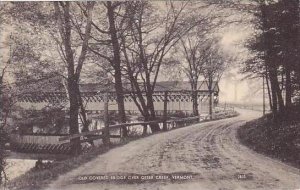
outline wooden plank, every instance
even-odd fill
[[[111,125],[110,128],[113,127],[115,128],[116,127],[128,126],[143,125],[147,125],[156,123],[160,123],[164,121],[162,120],[158,120],[156,121],[142,122],[128,123],[126,123]]]
[[[91,131],[83,132],[81,133],[68,136],[64,136],[59,138],[59,141],[64,141],[73,139],[79,137],[88,135],[92,135],[96,133],[102,132],[106,129],[103,128],[101,129]],[[161,121],[154,121],[150,122],[144,122],[130,123],[126,123],[113,125],[109,126],[110,131],[112,129],[118,129],[123,126],[131,126],[138,125],[149,124],[163,122]]]
[[[79,137],[88,135],[92,135],[96,133],[102,132],[104,129],[105,128],[100,129],[91,131],[83,132],[81,133],[68,136],[61,137],[60,136],[59,141],[71,140],[71,139]]]
[[[92,141],[92,140],[103,139],[104,137],[104,135],[100,135],[96,136],[90,137],[80,140],[80,143]]]
[[[95,135],[91,136],[87,137],[89,138],[82,139],[81,138],[80,143],[87,142],[94,140],[103,139],[104,135]],[[113,138],[121,138],[121,136],[119,135],[111,135],[108,137]],[[59,145],[61,145],[66,144],[71,142],[68,141],[66,142],[64,142]]]
[[[121,135],[110,135],[110,138],[121,138]]]
[[[167,123],[177,122],[184,121],[188,121],[192,120],[197,119],[200,117],[198,116],[194,116],[196,117],[192,117],[177,119],[167,121]]]
[[[88,135],[92,135],[96,133],[102,132],[106,129],[103,128],[101,129],[91,131],[83,132],[81,133],[68,136],[60,137],[59,140],[60,141],[70,140],[75,138]],[[157,121],[144,122],[128,123],[118,124],[109,126],[109,130],[114,129],[118,129],[123,126],[127,126],[142,125],[148,125],[150,124],[164,122],[159,120]]]

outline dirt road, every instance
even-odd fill
[[[280,162],[256,153],[242,145],[238,141],[236,137],[236,129],[246,121],[260,116],[258,112],[240,110],[241,115],[238,117],[195,125],[163,133],[150,136],[130,143],[124,146],[113,149],[60,178],[49,186],[49,190],[58,189],[78,190],[89,189],[95,190],[130,189],[173,190],[177,189],[192,190],[210,190],[253,189],[300,189],[300,171],[297,169],[284,164]],[[119,179],[113,180],[109,180],[112,176],[116,178],[127,178],[127,180]],[[137,179],[128,179],[128,177],[135,178]]]

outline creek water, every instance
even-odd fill
[[[6,164],[5,171],[7,175],[7,179],[10,180],[14,179],[20,176],[28,171],[35,166],[36,160],[28,159],[19,159],[9,158],[6,160]]]

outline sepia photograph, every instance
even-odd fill
[[[0,190],[300,190],[300,0],[174,0],[70,1],[0,1]]]

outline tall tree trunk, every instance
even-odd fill
[[[153,94],[149,92],[147,93],[146,94],[147,101],[147,105],[150,115],[150,116],[149,120],[151,121],[156,120],[155,108],[154,105],[153,98]],[[150,127],[152,132],[156,132],[161,130],[160,129],[159,124],[155,123],[156,124],[151,124]]]
[[[282,94],[282,91],[279,86],[278,78],[276,76],[276,80],[274,80],[276,92],[278,100],[279,112],[281,115],[282,117],[285,113],[285,109],[284,102]]]
[[[211,76],[209,76],[208,86],[209,96],[209,113],[210,119],[213,119],[213,91],[212,89],[213,81]]]
[[[82,98],[80,90],[79,85],[77,85],[77,91],[79,106],[80,111],[79,113],[81,117],[80,116],[82,123],[83,127],[82,132],[90,131],[89,130],[89,124],[86,113],[85,107],[84,107]]]
[[[280,87],[278,79],[278,69],[277,64],[275,58],[277,57],[273,53],[269,55],[270,57],[266,61],[268,65],[269,71],[269,75],[271,86],[273,106],[273,112],[274,116],[278,117],[282,115],[283,113],[284,115],[284,103],[282,95],[282,91],[280,88]],[[276,118],[278,119],[280,118]]]
[[[5,164],[6,166],[5,159],[6,156],[5,151],[5,143],[8,141],[6,132],[5,131],[3,128],[3,126],[0,126],[0,185],[5,184],[5,183],[7,179],[5,171]]]
[[[72,27],[71,16],[72,18],[71,9],[71,2],[53,2],[55,11],[56,18],[58,23],[58,27],[63,46],[62,50],[64,55],[64,58],[67,64],[67,69],[68,77],[67,82],[69,98],[70,108],[69,114],[70,118],[69,120],[70,134],[79,134],[79,127],[78,120],[80,103],[78,94],[79,90],[78,82],[79,82],[80,75],[87,52],[88,45],[88,41],[90,37],[92,18],[92,10],[94,6],[95,2],[87,2],[87,20],[85,28],[85,33],[83,37],[83,41],[81,46],[81,50],[80,54],[78,58],[77,67],[75,66],[74,53],[72,45]],[[80,153],[81,149],[80,138],[76,138],[71,140],[71,153],[76,155]]]
[[[278,95],[280,91],[277,75],[277,71],[276,68],[270,68],[269,72],[271,73],[269,74],[271,87],[272,97],[272,103],[273,107],[272,111],[274,120],[277,120],[279,116],[281,110],[277,109],[280,108],[279,101],[279,97]]]
[[[70,116],[69,123],[69,128],[70,126],[69,133],[72,134],[78,134],[79,132],[79,125],[78,121],[79,111],[79,104],[77,92],[77,86],[78,84],[76,79],[73,78],[75,78],[74,76],[68,78],[68,83],[69,101],[70,105],[69,118]],[[80,138],[76,138],[71,140],[71,153],[74,155],[78,155],[81,151],[81,149]]]
[[[192,81],[191,88],[192,86],[192,94],[193,110],[193,115],[195,116],[199,116],[198,103],[198,98],[197,85],[197,81]]]
[[[71,22],[70,7],[70,3],[66,2],[63,8],[63,20],[60,27],[60,33],[62,37],[64,45],[64,49],[66,56],[66,61],[68,65],[68,77],[67,81],[68,87],[70,109],[69,114],[70,119],[69,120],[69,130],[70,134],[78,134],[79,132],[78,113],[79,115],[79,104],[77,92],[78,84],[78,78],[75,73],[75,66],[72,48],[71,41]],[[71,140],[71,153],[74,155],[80,154],[81,150],[80,138],[76,138]]]
[[[291,109],[292,103],[292,95],[293,93],[291,77],[291,73],[293,66],[299,64],[299,58],[297,54],[299,50],[299,45],[297,41],[299,37],[299,0],[281,0],[283,5],[283,9],[284,9],[286,13],[281,15],[283,19],[283,21],[281,25],[280,26],[282,30],[283,40],[283,45],[284,57],[284,61],[283,65],[285,69],[286,83],[285,82],[286,96],[285,98],[286,102],[286,119],[289,120],[289,110]]]
[[[193,115],[195,116],[199,116],[198,103],[198,92],[197,91],[193,91],[193,95],[192,99],[193,103]]]
[[[268,96],[269,102],[270,110],[273,110],[272,100],[270,87],[269,82],[269,80],[268,71],[265,72],[266,78],[266,82],[267,86]]]
[[[6,135],[7,135],[4,130],[4,128],[6,121],[4,121],[3,124],[1,122],[0,129],[0,186],[5,183],[6,179],[5,172],[5,148],[4,150],[6,141],[7,143]],[[2,110],[1,111],[1,120],[5,119],[4,118],[2,118],[7,116],[2,116],[7,114],[3,113],[3,107],[5,103],[4,101],[3,86],[3,77],[4,73],[2,73],[2,74],[0,77],[0,106]]]
[[[145,122],[151,121],[151,119],[150,115],[147,110],[147,108],[145,108],[143,109],[145,114],[143,115],[144,119],[144,123]],[[146,135],[147,133],[148,125],[143,125],[143,135]],[[151,130],[153,133],[152,129]]]
[[[77,85],[78,89],[77,87],[77,92],[79,104],[79,108],[80,112],[79,112],[83,127],[82,132],[86,132],[90,130],[89,129],[90,122],[87,118],[87,114],[85,108],[83,104],[83,102],[80,90],[79,85]],[[91,141],[87,141],[93,146],[94,144],[93,140],[89,140]],[[88,138],[91,136],[87,136]]]
[[[288,110],[291,108],[292,104],[292,88],[291,84],[292,86],[291,81],[291,71],[288,65],[286,68],[286,81],[285,86],[286,92],[285,96],[286,94],[285,98],[286,102],[286,111],[288,115]]]
[[[118,39],[117,30],[115,24],[115,20],[114,9],[111,1],[107,1],[107,12],[109,23],[109,27],[110,35],[112,43],[114,59],[113,57],[113,67],[115,72],[114,75],[115,83],[115,87],[117,99],[118,108],[119,122],[124,123],[126,122],[126,118],[124,100],[124,95],[122,83],[121,63],[120,54],[120,45]],[[122,129],[122,136],[125,137],[128,135],[128,131],[126,126],[125,125]]]
[[[275,54],[272,45],[275,43],[271,43],[274,41],[271,35],[268,31],[271,26],[270,25],[270,15],[271,11],[269,6],[264,3],[263,2],[260,6],[262,14],[261,21],[262,21],[263,33],[263,43],[265,54],[265,62],[267,75],[269,76],[271,92],[272,108],[273,120],[277,120],[278,114],[278,102],[277,89],[279,89],[277,74],[277,65],[275,57],[276,57],[276,52]]]

